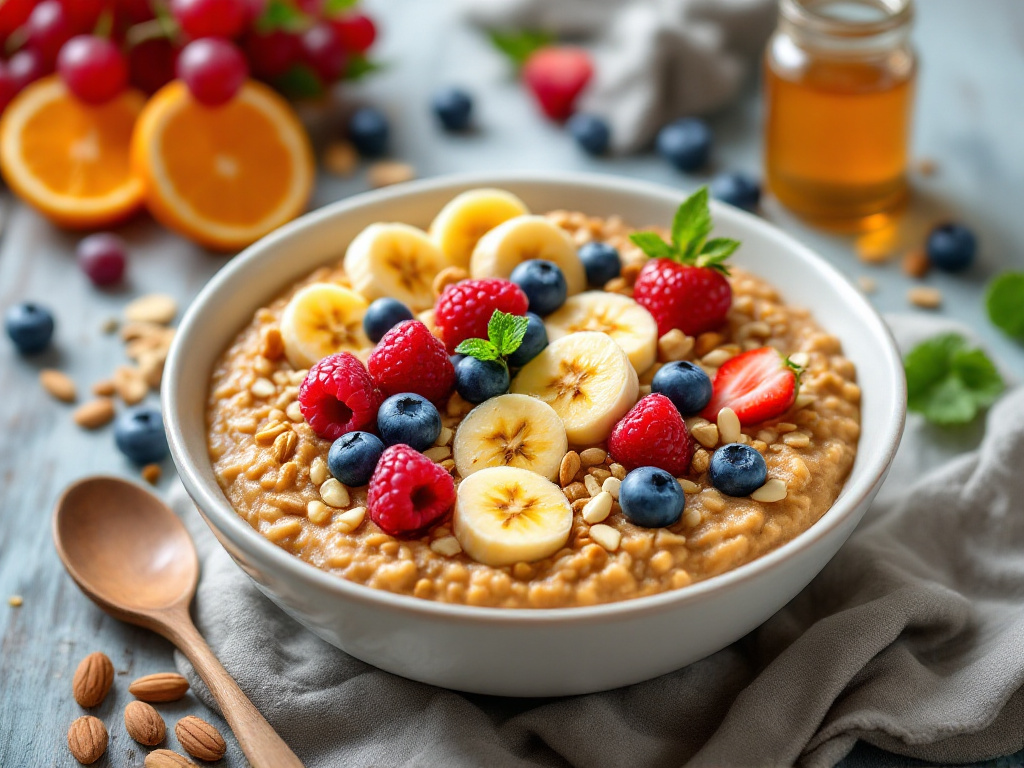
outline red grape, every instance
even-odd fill
[[[150,0],[114,0],[114,8],[115,16],[120,23],[119,25],[129,26],[156,18],[155,14],[150,4]],[[77,0],[69,0],[73,3]]]
[[[88,236],[79,242],[76,251],[76,257],[79,265],[93,283],[98,286],[108,286],[120,282],[125,270],[127,259],[125,242],[119,237],[111,233],[98,233]]]
[[[64,43],[68,41],[74,32],[63,6],[59,0],[44,0],[34,8],[25,25],[28,46],[40,52],[46,61],[53,62]]]
[[[186,45],[179,54],[176,66],[177,76],[185,82],[194,98],[205,106],[217,106],[225,103],[235,96],[248,77],[248,69],[245,59],[239,49],[232,42],[219,38],[201,38]]]
[[[74,31],[84,33],[90,33],[94,30],[105,7],[105,0],[61,0],[67,18]]]
[[[279,29],[266,33],[250,32],[243,41],[244,50],[254,75],[263,79],[271,80],[284,74],[299,56],[299,38],[295,35]]]
[[[18,86],[6,62],[0,61],[0,114],[18,93]]]
[[[366,15],[357,13],[348,15],[335,19],[330,22],[341,42],[344,49],[351,53],[363,53],[371,47],[376,38],[376,28],[372,20]]]
[[[0,36],[5,37],[24,24],[27,20],[35,4],[35,0],[0,0]]]
[[[144,40],[128,49],[129,70],[129,79],[132,85],[149,94],[154,93],[175,78],[175,66],[177,51],[167,38],[159,37]]]
[[[115,97],[126,88],[128,77],[127,64],[121,51],[109,40],[92,35],[78,35],[67,42],[62,48],[58,56],[57,66],[59,74],[72,94],[87,104],[102,104]]]
[[[298,0],[299,9],[306,15],[316,19],[321,18],[325,1],[326,0]]]
[[[313,68],[325,83],[333,82],[341,75],[345,68],[347,57],[339,39],[331,26],[325,23],[319,23],[312,27],[302,34],[300,42],[303,59]]]
[[[254,24],[263,14],[266,8],[268,0],[245,0],[247,11],[246,27]]]
[[[38,51],[31,49],[23,49],[12,56],[7,63],[8,73],[15,83],[19,91],[32,82],[39,79],[49,73],[50,69]]]
[[[234,37],[242,31],[249,17],[249,9],[247,0],[171,0],[170,7],[173,15],[186,35],[194,39],[206,37]]]

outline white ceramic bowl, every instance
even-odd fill
[[[186,488],[222,545],[268,597],[315,633],[359,659],[408,678],[463,691],[511,696],[555,696],[599,691],[642,681],[694,662],[730,644],[762,623],[804,588],[838,550],[860,520],[885,477],[902,432],[905,412],[905,384],[900,358],[888,330],[866,299],[820,257],[765,221],[726,205],[713,205],[716,234],[744,241],[734,261],[773,282],[788,302],[809,308],[820,324],[841,339],[846,355],[856,364],[862,391],[862,432],[855,466],[837,501],[815,525],[789,543],[751,563],[683,589],[607,605],[546,610],[485,608],[437,603],[373,589],[324,573],[265,540],[234,512],[216,482],[207,453],[204,410],[213,363],[258,308],[315,267],[340,260],[349,241],[366,225],[380,220],[426,225],[449,198],[471,187],[498,186],[519,195],[532,210],[572,209],[603,217],[617,214],[637,227],[668,224],[684,194],[678,189],[604,176],[559,173],[435,178],[361,195],[315,211],[269,235],[235,258],[211,280],[185,314],[168,360],[163,385],[163,409],[173,458]]]

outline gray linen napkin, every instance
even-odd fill
[[[544,30],[578,41],[593,54],[595,76],[581,97],[580,110],[605,117],[612,130],[612,145],[615,152],[632,152],[646,145],[662,125],[681,116],[706,114],[725,106],[734,98],[775,24],[776,0],[552,0],[454,0],[464,17],[482,28]]]
[[[715,655],[661,678],[607,693],[551,700],[516,700],[460,694],[401,679],[349,657],[300,627],[262,596],[215,542],[179,488],[176,506],[190,524],[199,544],[204,571],[195,606],[196,621],[229,671],[310,768],[333,766],[779,766],[833,766],[861,739],[897,753],[949,763],[978,760],[1020,750],[1024,740],[1024,509],[1024,387],[1009,393],[989,412],[986,424],[951,433],[930,427],[913,415],[889,479],[864,522],[840,552],[807,589],[759,629]],[[889,320],[902,344],[950,328],[948,323],[900,317]],[[208,705],[213,702],[180,655],[176,662]]]

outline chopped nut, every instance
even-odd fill
[[[320,494],[323,502],[331,507],[338,508],[342,508],[347,507],[350,502],[350,496],[348,490],[341,482],[334,478],[329,478],[320,486]]]
[[[621,485],[621,479],[614,477],[608,477],[603,482],[601,487],[603,492],[609,493],[613,499],[618,499]]]
[[[304,421],[304,417],[301,410],[301,407],[298,401],[292,401],[287,407],[285,411],[287,418],[294,423],[300,423]]]
[[[606,292],[623,294],[633,292],[629,282],[622,276],[610,279],[603,287]]]
[[[597,466],[595,467],[591,467],[587,472],[599,483],[604,483],[604,481],[612,476],[610,471],[601,466]]]
[[[608,551],[617,551],[621,540],[621,535],[618,530],[607,525],[601,524],[590,526],[589,532],[590,536],[595,542]]]
[[[320,487],[329,476],[329,471],[325,461],[322,457],[318,456],[313,459],[310,468],[309,475],[312,483]]]
[[[721,345],[726,341],[725,337],[718,333],[714,332],[708,332],[699,335],[696,339],[694,350],[697,357],[701,358],[705,355]]]
[[[582,516],[585,521],[592,524],[604,521],[609,515],[612,508],[613,498],[611,494],[607,492],[602,491],[597,494],[583,507]]]
[[[432,288],[435,298],[440,296],[446,287],[453,285],[469,278],[469,274],[465,269],[455,266],[448,266],[441,270],[435,277],[432,284]]]
[[[739,420],[734,411],[728,407],[720,409],[717,420],[718,431],[722,442],[725,444],[738,442],[741,434],[741,425]]]
[[[598,465],[603,464],[607,457],[607,452],[601,448],[591,447],[581,452],[579,455],[581,462],[581,466],[585,468]]]
[[[716,425],[702,419],[690,428],[691,435],[696,439],[698,443],[706,448],[713,448],[717,445],[719,438],[719,430]]]
[[[724,364],[724,363],[736,355],[729,350],[724,348],[718,348],[701,357],[701,363],[706,366],[717,368]]]
[[[797,396],[794,403],[795,408],[800,409],[804,408],[817,401],[817,397],[814,395],[809,393],[801,392]]]
[[[321,501],[313,500],[308,502],[306,510],[308,519],[315,524],[320,525],[330,521],[333,513],[331,508]]]
[[[686,493],[699,493],[701,490],[701,486],[691,480],[684,478],[679,478],[677,479],[685,494]]]
[[[141,471],[141,475],[145,481],[153,485],[157,485],[162,473],[161,465],[155,463],[151,463],[144,466]]]
[[[414,168],[411,164],[394,161],[384,160],[373,163],[367,171],[367,178],[371,188],[379,188],[409,181],[417,176]]]
[[[113,380],[103,380],[95,383],[92,387],[92,393],[97,396],[104,397],[108,397],[116,393],[116,392]]]
[[[277,437],[286,431],[290,431],[290,425],[280,422],[272,422],[264,428],[256,433],[254,437],[257,443],[265,445],[274,443]]]
[[[11,607],[21,607],[24,603],[22,596],[18,595],[11,595],[8,599],[8,605]]]
[[[256,379],[250,388],[251,394],[255,397],[263,399],[268,398],[276,394],[277,389],[274,383],[268,379],[260,377]]]
[[[70,403],[75,401],[76,397],[76,388],[72,379],[64,373],[55,369],[44,369],[40,371],[39,378],[40,383],[44,390],[53,397],[61,401]]]
[[[436,446],[448,446],[454,435],[454,430],[443,426],[435,443]]]
[[[86,403],[77,408],[73,414],[73,420],[77,425],[86,429],[94,429],[104,426],[114,418],[115,412],[113,399],[103,397]]]
[[[340,532],[347,533],[352,531],[359,527],[365,518],[366,507],[360,506],[339,514],[333,527]]]
[[[612,463],[609,467],[613,477],[621,480],[625,479],[627,473],[624,466],[620,464],[616,463]]]
[[[268,360],[279,360],[285,353],[283,338],[279,330],[275,325],[265,329],[262,333],[260,351],[261,356]]]
[[[113,380],[115,389],[119,397],[128,405],[136,405],[144,399],[149,389],[141,370],[133,366],[123,365],[115,369]]]
[[[907,252],[902,259],[902,269],[904,273],[911,277],[920,279],[924,277],[928,272],[930,268],[930,261],[924,248],[917,247]]]
[[[671,362],[684,360],[692,351],[696,342],[694,338],[685,334],[680,329],[674,329],[659,337],[658,342],[658,359],[662,362]]]
[[[452,557],[459,554],[462,550],[461,546],[456,538],[451,535],[433,540],[430,544],[430,549],[436,553],[448,557]]]
[[[592,497],[594,497],[601,493],[601,485],[593,475],[586,474],[583,481],[588,493]]]
[[[562,458],[559,470],[559,480],[560,484],[563,488],[571,484],[576,474],[582,466],[580,456],[574,451],[570,451]]]
[[[436,463],[438,463],[449,458],[452,454],[451,448],[447,446],[434,446],[424,451],[423,455]]]
[[[166,325],[173,321],[177,313],[177,303],[173,297],[163,294],[148,294],[132,301],[124,308],[124,319],[131,322],[147,322],[162,325]]]
[[[927,309],[936,309],[940,307],[943,299],[943,295],[939,289],[927,287],[913,287],[908,291],[907,296],[909,302],[916,306]]]
[[[702,474],[708,470],[710,463],[710,456],[707,450],[699,448],[695,450],[691,463],[691,471],[697,474]]]
[[[783,437],[783,443],[791,447],[798,448],[802,448],[807,447],[810,443],[810,439],[808,435],[801,432],[792,432]]]
[[[573,482],[562,489],[563,491],[570,502],[578,499],[590,497],[589,492],[583,482]]]
[[[456,465],[453,459],[447,459],[440,462],[438,465],[447,471],[451,474],[454,474],[455,469]]]
[[[354,173],[359,163],[359,156],[354,146],[349,141],[334,141],[325,148],[322,159],[325,170],[334,175],[341,177],[349,177]]]
[[[751,494],[751,498],[756,501],[767,503],[777,502],[785,499],[788,493],[788,489],[786,483],[780,479],[774,478],[769,480],[762,486]]]

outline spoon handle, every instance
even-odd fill
[[[218,703],[222,712],[252,768],[304,768],[302,763],[250,701],[215,656],[186,613],[175,615],[163,628],[168,639],[187,657]]]

